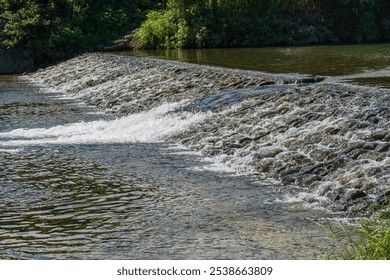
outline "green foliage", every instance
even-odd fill
[[[138,25],[144,18],[145,12],[140,12],[157,7],[160,1],[146,0],[132,1],[118,0],[114,1],[90,0],[0,0],[0,18],[5,19],[6,23],[3,30],[5,36],[2,40],[2,44],[9,49],[16,48],[23,48],[31,51],[39,57],[44,57],[48,54],[58,51],[70,52],[101,43],[105,43],[116,38],[127,30],[129,26]]]
[[[281,36],[282,28],[275,27],[275,14],[277,10],[278,1],[266,0],[257,1],[251,0],[244,1],[230,0],[205,0],[201,1],[185,0],[169,0],[167,4],[168,10],[160,11],[150,11],[148,18],[141,26],[136,35],[135,47],[154,48],[202,47],[227,47],[251,45],[264,45],[273,44],[279,42],[272,39],[280,40]],[[167,27],[164,32],[162,26]]]
[[[77,47],[83,40],[83,32],[80,28],[76,26],[72,26],[69,22],[63,21],[58,18],[53,20],[51,27],[51,32],[49,33],[48,44],[45,46],[49,49],[56,48],[59,46],[67,46],[73,48]],[[40,50],[45,49],[41,47]]]
[[[325,227],[321,225],[329,234],[332,237],[336,244],[336,251],[328,256],[329,259],[360,260],[390,260],[390,213],[389,208],[385,209],[377,210],[374,216],[369,219],[363,220],[356,224],[355,226],[347,228],[340,224],[339,224],[337,229]]]
[[[376,18],[378,14],[379,8],[379,0],[361,0],[357,2],[359,3],[358,8],[359,9],[357,13],[359,15],[357,25],[355,32],[356,40],[360,42],[361,41],[365,41],[377,38],[379,35],[379,26],[376,21]]]
[[[223,47],[262,46],[293,43],[302,41],[304,38],[312,36],[316,29],[323,30],[328,30],[328,34],[332,34],[342,42],[363,42],[377,40],[384,36],[385,30],[380,26],[385,19],[390,19],[390,12],[385,12],[389,5],[387,0],[239,0],[167,0],[167,10],[158,12],[152,11],[149,18],[141,27],[137,36],[142,39],[137,42],[136,47],[156,48],[188,47]],[[157,23],[165,20],[169,12],[170,24],[164,24],[168,28],[166,36],[156,42],[157,35],[163,33]],[[179,25],[186,31],[181,33],[181,44],[176,44],[175,37],[179,29]],[[308,25],[314,27],[313,31],[305,34],[305,29]],[[146,36],[146,34],[155,34],[155,36]]]
[[[175,46],[175,36],[178,30],[178,25],[173,22],[173,15],[171,11],[150,11],[147,16],[147,20],[143,22],[139,30],[135,35],[135,39],[137,43],[149,48],[171,48]]]
[[[42,18],[40,12],[40,7],[36,2],[32,1],[27,1],[22,7],[13,11],[4,9],[7,7],[13,7],[8,3],[2,3],[6,1],[2,1],[0,4],[0,8],[5,10],[1,15],[2,19],[3,18],[9,21],[5,26],[4,31],[8,36],[3,42],[4,45],[8,47],[12,47],[22,42],[26,42],[28,47],[32,45],[31,39],[39,34],[41,30],[45,28],[48,24]]]
[[[1,43],[8,48],[26,48],[41,56],[57,50],[68,52],[114,40],[125,32],[139,28],[134,37],[133,45],[138,48],[245,47],[303,43],[319,30],[326,30],[325,34],[331,34],[342,42],[364,42],[382,39],[390,40],[390,4],[388,0],[140,0],[136,1],[118,0],[110,1],[92,0],[0,0],[0,18],[6,20]]]

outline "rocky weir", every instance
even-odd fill
[[[251,175],[253,181],[274,186],[285,195],[287,201],[299,201],[310,207],[321,207],[333,211],[357,212],[365,209],[368,205],[384,203],[390,196],[390,140],[389,117],[390,91],[386,89],[351,85],[320,78],[290,74],[280,75],[197,65],[177,62],[102,53],[92,53],[83,55],[54,66],[49,67],[23,77],[35,83],[44,90],[60,92],[83,101],[119,118],[126,116],[137,116],[141,118],[150,112],[160,111],[159,117],[167,120],[168,126],[160,127],[165,132],[143,139],[129,137],[129,141],[163,141],[172,142],[198,152],[214,164],[210,166],[234,173]],[[169,117],[193,119],[184,126],[169,128]]]

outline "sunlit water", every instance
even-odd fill
[[[233,176],[227,173],[207,171],[204,167],[208,164],[197,154],[160,140],[171,130],[180,131],[195,121],[201,121],[207,113],[184,113],[175,119],[159,117],[168,109],[162,106],[151,112],[115,119],[59,93],[46,93],[30,85],[9,77],[0,81],[0,259],[192,259],[205,258],[228,259],[269,259],[314,258],[322,254],[328,243],[324,232],[313,222],[324,216],[323,210],[305,209],[298,203],[282,203],[282,196],[273,185],[253,183],[249,176]]]

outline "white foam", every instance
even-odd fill
[[[168,152],[169,154],[178,155],[189,155],[198,156],[202,156],[201,152],[193,150],[181,144],[177,143],[172,143],[167,147],[163,149],[163,150]]]
[[[306,192],[300,192],[295,195],[289,194],[284,194],[282,198],[278,198],[274,201],[275,203],[288,204],[300,204],[303,209],[315,209],[325,211],[327,210],[321,205],[321,202],[325,202],[329,200],[328,199],[324,197],[318,196],[318,195]]]
[[[204,162],[209,163],[203,166],[191,168],[191,170],[198,171],[208,171],[220,173],[230,173],[230,175],[236,176],[249,175],[253,174],[253,170],[250,166],[247,157],[237,158],[230,158],[225,155],[220,155],[212,157],[207,157],[201,160]]]
[[[183,151],[171,152],[168,154],[177,155],[184,155],[197,156],[201,156],[202,154],[200,152],[188,150],[189,151]]]
[[[23,149],[0,149],[0,153],[9,153],[13,154],[21,152]]]
[[[239,175],[234,168],[230,167],[227,165],[223,163],[219,162],[213,162],[213,163],[203,166],[199,166],[191,168],[190,169],[190,170],[195,171],[204,172],[202,171],[207,171],[219,173],[229,173],[232,175]]]
[[[152,142],[158,142],[163,141],[165,137],[184,130],[192,124],[199,122],[207,117],[212,113],[203,113],[171,112],[181,104],[177,103],[166,103],[151,110],[109,121],[103,120],[88,122],[82,122],[48,128],[26,129],[18,129],[4,133],[0,133],[0,139],[5,137],[5,141],[0,142],[0,146],[17,146],[34,145],[57,144],[81,144],[104,143]]]

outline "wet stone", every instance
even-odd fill
[[[328,127],[324,129],[324,133],[332,135],[336,134],[341,130],[338,128],[332,127]]]
[[[390,147],[390,143],[386,143],[382,144],[379,144],[376,150],[377,152],[384,153],[389,151]]]
[[[311,175],[307,175],[302,177],[303,180],[302,181],[303,186],[308,187],[313,183],[316,182],[321,181],[321,176],[313,174]]]
[[[346,198],[347,201],[354,200],[368,196],[367,195],[367,193],[363,191],[359,190],[355,190],[357,191],[352,191],[351,194],[350,192]]]
[[[373,142],[369,142],[364,144],[363,149],[370,150],[375,150],[375,149],[378,145],[378,143]]]

